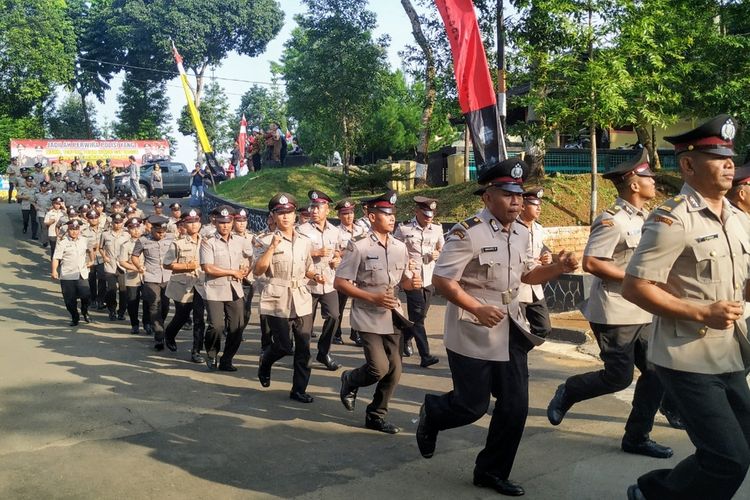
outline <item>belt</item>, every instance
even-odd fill
[[[302,280],[288,280],[274,277],[268,278],[268,284],[275,284],[283,286],[294,289],[301,288],[306,286],[308,281],[310,281],[306,279]]]

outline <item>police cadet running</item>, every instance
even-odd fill
[[[664,138],[674,145],[684,184],[679,195],[656,208],[644,225],[643,235],[627,267],[622,296],[655,315],[654,335],[649,344],[648,358],[680,413],[696,451],[673,468],[657,469],[642,476],[627,491],[628,499],[730,499],[742,484],[750,463],[750,392],[744,371],[750,359],[750,345],[747,335],[745,295],[750,245],[741,218],[745,216],[724,197],[732,186],[734,174],[733,145],[736,129],[734,119],[727,115],[720,115],[685,134]]]

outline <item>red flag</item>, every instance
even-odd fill
[[[499,148],[496,97],[472,0],[436,0],[436,5],[444,22],[453,57],[455,75],[459,96],[459,103],[470,130],[474,149],[475,161],[478,167],[497,162],[499,158]]]
[[[242,165],[245,157],[246,144],[247,140],[247,124],[246,119],[244,113],[241,119],[239,137],[238,135],[238,140],[240,157],[240,161],[239,165]]]

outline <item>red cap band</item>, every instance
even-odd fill
[[[683,151],[697,149],[712,149],[712,147],[719,146],[733,148],[733,141],[728,141],[722,138],[714,136],[707,137],[688,143],[680,143],[675,145],[675,151]]]

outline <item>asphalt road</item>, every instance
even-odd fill
[[[274,498],[379,499],[490,498],[497,494],[471,485],[473,461],[484,440],[489,416],[469,426],[441,433],[435,457],[428,461],[420,457],[414,437],[418,409],[425,393],[450,391],[451,383],[441,339],[442,306],[435,306],[429,319],[430,343],[442,362],[431,369],[420,369],[413,358],[405,360],[404,373],[392,403],[390,419],[405,430],[393,437],[364,429],[364,407],[372,393],[371,388],[361,388],[357,411],[346,413],[338,398],[340,372],[328,372],[316,364],[308,391],[316,398],[311,406],[290,401],[291,359],[282,360],[274,369],[272,387],[263,390],[256,378],[259,338],[256,308],[235,364],[240,368],[235,374],[213,373],[189,362],[189,332],[181,332],[176,353],[154,353],[149,337],[129,335],[127,322],[110,322],[99,312],[92,324],[70,329],[58,284],[50,281],[46,252],[21,234],[19,205],[1,205],[0,218],[7,233],[0,241],[0,315],[4,348],[0,352],[0,498],[159,498]],[[626,487],[645,471],[675,464],[694,449],[684,432],[671,429],[660,416],[651,437],[674,448],[677,456],[664,461],[625,454],[618,449],[629,407],[628,393],[603,397],[576,406],[559,428],[550,427],[544,410],[557,385],[567,376],[596,368],[599,362],[567,344],[549,342],[530,354],[530,411],[525,433],[511,478],[525,486],[528,499],[597,499],[626,498]],[[363,361],[359,348],[334,345],[333,355],[349,369]],[[736,498],[750,498],[748,480]]]

